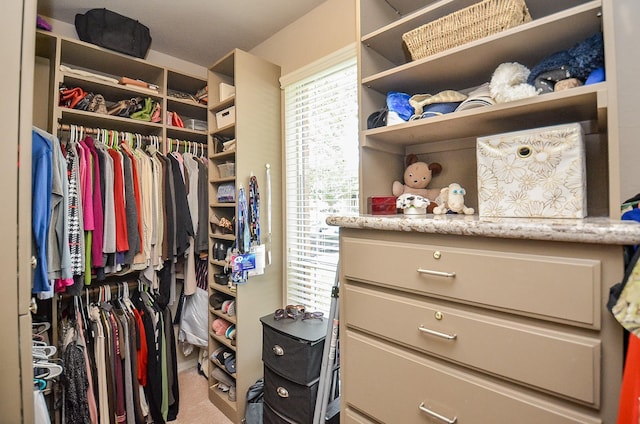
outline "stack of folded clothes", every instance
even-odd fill
[[[604,81],[604,48],[602,32],[598,32],[568,49],[556,52],[546,57],[532,68],[527,82],[535,87],[541,94],[556,91],[562,89]]]
[[[457,107],[456,111],[460,111],[472,109],[479,107],[493,105],[497,102],[491,96],[489,83],[487,82],[477,87],[471,91],[466,99]]]

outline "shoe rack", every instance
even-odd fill
[[[209,197],[210,201],[209,326],[209,355],[220,351],[220,347],[227,347],[235,356],[235,373],[213,355],[209,364],[209,399],[234,422],[241,422],[244,416],[247,389],[263,374],[261,363],[262,330],[259,318],[275,310],[282,302],[282,279],[281,236],[282,229],[281,198],[281,148],[279,67],[241,50],[235,49],[209,67]],[[238,220],[237,197],[227,202],[218,201],[218,192],[221,186],[233,186],[236,196],[241,186],[248,190],[250,176],[257,177],[260,196],[260,219],[262,235],[261,241],[271,255],[271,262],[266,265],[264,274],[249,277],[245,283],[234,284],[225,277],[225,271],[229,266],[227,251],[235,241],[235,224]],[[267,243],[266,165],[270,166],[271,186],[271,240]],[[235,311],[225,310],[220,301],[234,302]],[[235,87],[235,94],[229,94],[229,86]],[[222,224],[232,222],[231,231]]]

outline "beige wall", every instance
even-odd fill
[[[283,76],[304,66],[356,41],[356,0],[328,0],[298,20],[283,29],[250,51],[249,52],[281,66]]]
[[[205,78],[207,77],[207,68],[154,50],[150,49],[145,59],[151,63],[177,71],[185,73],[193,76]],[[47,17],[44,18],[52,25],[52,32],[59,35],[72,39],[78,39],[77,33],[74,25]]]
[[[281,66],[283,76],[356,41],[356,0],[327,0],[325,2],[298,20],[289,25],[251,50],[251,53]],[[196,76],[206,76],[206,68],[165,54],[151,49],[146,58],[150,62]],[[47,21],[53,26],[53,32],[73,39],[78,39],[74,25],[46,17]]]

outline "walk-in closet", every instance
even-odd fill
[[[0,422],[10,424],[225,424],[416,423],[637,424],[640,420],[640,333],[636,309],[640,301],[640,181],[635,177],[640,121],[636,118],[640,3],[636,0],[286,0],[231,2],[110,2],[92,5],[76,0],[18,0],[5,3],[0,17],[3,138],[0,264],[1,269]]]

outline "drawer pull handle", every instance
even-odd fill
[[[418,268],[417,271],[418,273],[445,277],[451,278],[455,277],[455,272],[448,272],[438,271],[426,269]]]
[[[451,424],[455,424],[457,421],[457,417],[450,419],[428,408],[424,405],[424,401],[419,405],[419,409],[427,414],[432,417],[440,420],[446,423]]]
[[[277,389],[277,393],[280,397],[284,398],[288,398],[289,396],[288,390],[286,388],[279,386]]]
[[[419,331],[432,335],[443,338],[449,340],[454,340],[458,337],[457,336],[456,334],[449,334],[426,328],[423,326],[419,326]]]
[[[272,349],[272,350],[276,356],[283,356],[284,354],[284,349],[279,345],[274,345]]]

